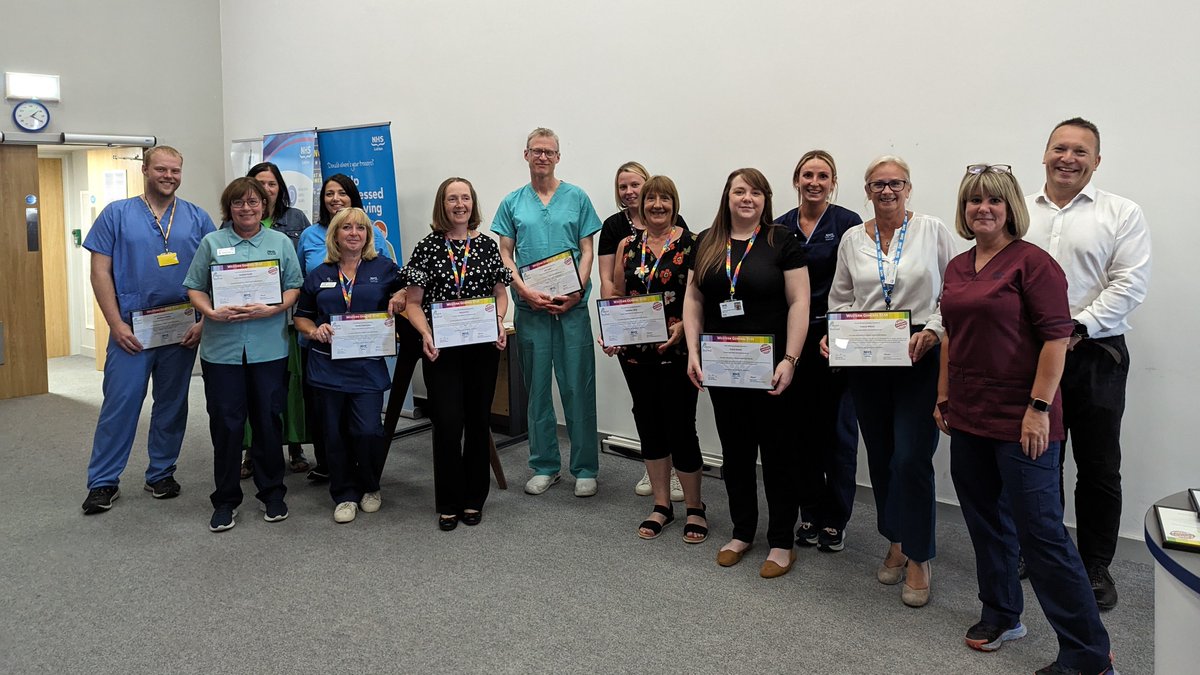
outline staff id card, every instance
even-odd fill
[[[439,349],[497,341],[499,333],[496,302],[494,295],[479,298],[450,300],[431,303],[430,312],[434,344]]]
[[[534,290],[552,296],[562,296],[581,291],[583,288],[572,253],[568,250],[518,268],[520,275],[524,283]]]
[[[700,334],[700,357],[705,386],[771,390],[775,366],[774,359],[774,337],[769,335]]]
[[[254,304],[274,305],[282,303],[282,294],[280,260],[275,259],[260,261],[210,265],[213,308]]]
[[[731,299],[720,303],[721,318],[727,318],[741,316],[745,313],[743,302],[740,300]]]
[[[644,295],[596,300],[597,312],[602,339],[606,347],[660,343],[665,342],[670,338],[666,322],[663,293],[656,293]]]
[[[330,354],[332,360],[392,356],[396,355],[395,323],[392,316],[385,312],[373,313],[349,313],[330,316],[330,326],[333,332],[330,348]]]
[[[830,367],[899,366],[909,367],[913,364],[907,348],[911,334],[911,312],[907,310],[888,311],[832,312],[827,313],[829,357]]]
[[[131,315],[131,327],[137,340],[147,349],[181,343],[186,332],[194,326],[196,315],[193,306],[188,302],[133,311]]]

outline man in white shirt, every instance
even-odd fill
[[[1098,128],[1086,119],[1072,118],[1057,125],[1049,138],[1043,160],[1047,177],[1043,190],[1026,198],[1031,221],[1026,240],[1044,248],[1064,268],[1068,281],[1068,298],[1075,326],[1061,382],[1064,419],[1077,469],[1075,497],[1079,552],[1088,571],[1099,609],[1108,610],[1117,604],[1117,592],[1108,568],[1115,552],[1121,513],[1120,432],[1130,360],[1124,336],[1129,329],[1128,316],[1145,298],[1151,269],[1151,240],[1142,208],[1128,199],[1097,189],[1090,180],[1101,161]]]

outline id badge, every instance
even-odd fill
[[[731,299],[720,303],[721,318],[727,318],[745,315],[744,314],[744,310],[743,301]]]
[[[897,266],[890,261],[885,261],[884,266],[884,272],[885,276],[884,283],[893,286],[896,284],[897,272]]]
[[[157,262],[160,267],[164,267],[178,265],[179,261],[176,252],[166,251],[157,256]]]
[[[325,281],[320,283],[319,288],[324,289],[328,289],[337,287],[337,282],[333,281]]]

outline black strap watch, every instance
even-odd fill
[[[1089,332],[1087,326],[1078,321],[1074,321],[1074,329],[1071,337],[1076,337],[1082,340],[1089,339]]]
[[[1048,413],[1051,408],[1051,402],[1038,398],[1032,397],[1029,402],[1029,406],[1036,411],[1044,413]]]

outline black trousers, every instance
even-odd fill
[[[441,350],[436,361],[423,360],[422,365],[433,426],[433,444],[436,508],[441,515],[457,515],[464,509],[481,510],[490,491],[490,410],[494,396],[500,353],[492,342],[451,348]]]
[[[788,422],[794,406],[795,381],[782,395],[776,396],[757,390],[714,387],[708,387],[713,406],[716,428],[722,445],[723,473],[733,527],[732,538],[753,543],[757,528],[758,502],[756,461],[761,451],[762,472],[768,510],[767,536],[770,547],[789,549],[794,546],[794,533],[799,509],[798,468],[800,453],[795,444],[794,429]]]
[[[1068,440],[1077,468],[1075,495],[1078,547],[1085,566],[1110,565],[1116,550],[1122,505],[1120,436],[1129,366],[1129,354],[1123,335],[1080,342],[1068,353],[1061,384],[1064,420],[1068,435]]]
[[[686,374],[687,361],[663,364],[653,363],[630,363],[622,359],[620,364],[633,400],[632,412],[639,437],[643,458],[649,460],[672,458],[672,464],[677,471],[690,473],[702,469],[702,457],[696,429],[696,410],[698,391]]]
[[[314,386],[317,409],[325,435],[326,466],[330,475],[330,494],[335,504],[360,501],[365,493],[378,491],[384,447],[384,436],[381,418],[383,403],[383,392],[348,393]]]
[[[201,360],[211,439],[213,444],[215,489],[210,498],[214,508],[239,506],[244,496],[239,482],[243,434],[248,419],[254,440],[249,451],[255,468],[253,479],[257,489],[256,497],[264,503],[283,499],[286,491],[284,480],[285,465],[281,448],[283,435],[281,414],[284,408],[287,388],[287,358],[258,363],[246,363],[244,354],[242,364],[219,364]]]

